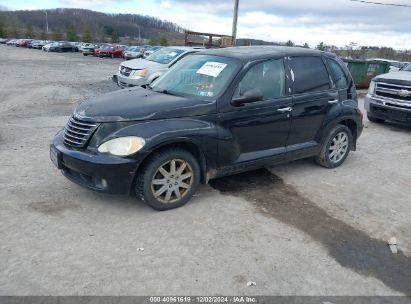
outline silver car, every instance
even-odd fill
[[[143,55],[144,58],[146,58],[153,54],[154,53],[164,47],[161,46],[154,46],[146,50],[145,51]]]
[[[125,49],[123,54],[123,58],[127,60],[139,58],[143,56],[144,49],[140,47],[136,46],[132,46]]]
[[[187,47],[177,47],[165,47],[144,59],[140,58],[122,62],[119,67],[117,74],[112,77],[113,81],[117,83],[118,86],[122,88],[145,85],[145,84],[149,84],[155,80],[169,69],[173,65],[187,55],[203,50],[205,48]]]

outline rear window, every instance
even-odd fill
[[[293,83],[294,89],[294,93],[304,93],[327,90],[330,86],[329,76],[321,57],[293,57],[290,64]]]

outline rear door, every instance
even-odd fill
[[[325,64],[322,56],[306,56],[302,57],[292,57],[288,59],[291,77],[291,90],[293,98],[291,126],[289,137],[287,141],[287,150],[289,151],[312,147],[317,145],[319,140],[317,136],[326,114],[333,104],[339,102],[339,93],[337,89],[332,87],[332,81]]]

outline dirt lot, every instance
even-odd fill
[[[167,212],[156,212],[132,197],[103,195],[82,188],[70,182],[55,169],[49,159],[49,143],[55,134],[64,124],[77,103],[85,98],[118,89],[107,77],[118,69],[119,60],[84,57],[80,54],[59,54],[2,46],[0,53],[0,295],[142,295],[165,294],[188,295],[244,294],[253,295],[398,295],[411,293],[411,128],[395,124],[376,125],[367,121],[356,152],[351,154],[343,166],[335,170],[324,169],[306,160],[213,181],[210,185],[204,185],[194,199],[185,207]],[[397,237],[400,253],[392,255],[385,241],[392,236]],[[256,281],[256,286],[247,287],[247,281]]]

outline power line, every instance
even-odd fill
[[[383,5],[388,6],[405,7],[411,7],[411,5],[402,4],[388,3],[376,2],[372,1],[358,0],[350,0],[348,1],[364,3],[368,4]]]

